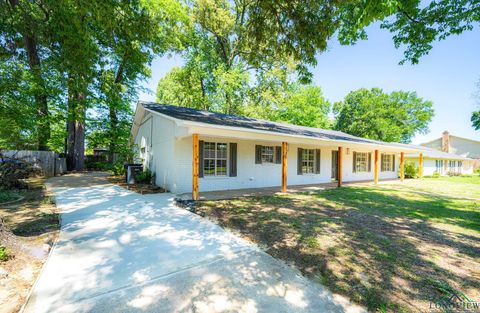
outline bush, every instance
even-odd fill
[[[37,172],[31,163],[26,161],[22,159],[18,159],[14,157],[4,157],[0,152],[0,189],[6,189],[25,188],[26,184],[22,180],[26,179]]]
[[[0,261],[7,261],[9,257],[7,253],[6,248],[4,246],[0,246]]]
[[[151,183],[153,178],[154,178],[154,174],[148,169],[145,170],[136,175],[135,180],[138,183],[144,183],[149,184]]]
[[[440,177],[440,173],[438,172],[434,172],[432,176],[432,178],[439,178]]]
[[[416,178],[418,177],[418,173],[419,171],[414,162],[406,162],[405,167],[405,177],[408,178]]]
[[[123,164],[123,162],[117,161],[112,166],[110,170],[112,173],[112,174],[117,176],[120,175],[124,175],[125,173],[125,168]]]
[[[451,171],[450,171],[446,173],[448,174],[446,175],[451,176],[459,176],[462,174],[457,172]]]

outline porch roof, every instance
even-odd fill
[[[451,153],[449,153],[430,148],[422,147],[425,148],[421,151],[423,155],[423,157],[433,159],[455,160],[463,160],[468,161],[473,159]],[[406,154],[405,157],[408,158],[417,158],[420,156],[417,154]]]
[[[339,131],[308,127],[251,118],[247,117],[230,115],[189,108],[161,104],[150,102],[139,101],[137,109],[140,107],[148,111],[156,113],[178,121],[197,124],[210,125],[227,129],[233,129],[245,131],[263,132],[277,135],[281,134],[299,137],[332,141],[336,141],[357,144],[383,146],[398,149],[403,149],[406,151],[418,151],[426,149],[420,146],[390,142],[385,142],[358,137]]]

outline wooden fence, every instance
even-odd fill
[[[41,170],[46,177],[50,177],[58,175],[66,172],[66,159],[58,157],[58,154],[52,151],[42,151],[20,150],[0,150],[0,153],[5,157],[21,159],[33,164],[36,168]]]

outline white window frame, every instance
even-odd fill
[[[228,143],[220,142],[207,142],[205,141],[203,145],[203,173],[204,177],[227,177],[229,169],[229,162],[228,158],[229,154],[229,147]],[[214,160],[213,174],[209,174],[209,172],[205,166],[205,161],[211,161]],[[206,154],[207,146],[214,144],[214,156],[212,157]],[[226,149],[225,150],[225,157],[219,157],[219,152],[218,145],[225,145]],[[217,171],[219,167],[218,165],[218,161],[225,161],[225,173]]]
[[[301,165],[302,175],[309,174],[315,174],[316,155],[315,150],[316,149],[303,149],[302,152],[302,156]]]
[[[275,146],[263,146],[262,144],[261,149],[261,164],[274,164],[276,159],[274,158],[276,157],[275,152],[276,149]],[[270,158],[271,156],[271,161],[266,159],[267,157]],[[271,148],[271,153],[267,150],[270,150]]]
[[[394,164],[393,159],[394,161],[394,154],[389,154],[383,153],[381,156],[381,172],[393,172],[395,171]],[[388,161],[387,159],[388,157]]]
[[[356,155],[355,162],[355,172],[358,173],[366,173],[370,172],[369,169],[368,160],[369,162],[369,158],[368,156],[369,152],[357,152],[356,150],[355,157]],[[360,155],[363,158],[359,159]],[[363,167],[364,165],[364,169]]]

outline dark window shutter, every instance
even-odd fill
[[[230,151],[229,155],[230,167],[229,176],[232,177],[236,177],[237,175],[237,143],[230,143]]]
[[[396,171],[395,162],[395,154],[392,155],[393,158],[392,163],[393,163],[393,167],[392,171]]]
[[[315,152],[315,173],[318,174],[320,173],[320,164],[321,164],[320,160],[321,154],[320,149],[316,149]]]
[[[255,164],[260,164],[262,163],[261,154],[262,146],[260,145],[256,145],[255,148]]]
[[[298,175],[302,175],[302,160],[303,150],[302,148],[298,148],[297,161],[297,173]]]
[[[199,177],[204,177],[204,141],[199,141]]]
[[[276,146],[275,148],[275,152],[276,164],[281,164],[282,162],[282,147],[280,146]]]
[[[367,162],[368,172],[371,172],[371,153],[368,153],[367,156]]]
[[[356,170],[356,152],[353,152],[353,154],[352,159],[353,157],[352,172],[354,172],[355,174]]]

